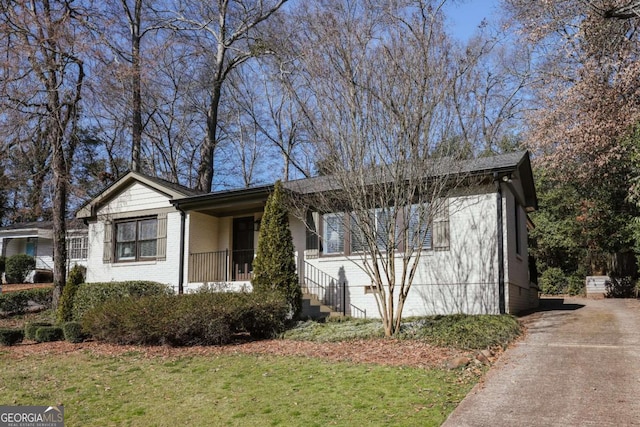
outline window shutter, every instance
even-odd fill
[[[306,250],[316,250],[319,248],[317,223],[316,220],[317,215],[309,210],[308,209],[306,216]]]
[[[103,253],[103,263],[112,263],[113,253],[113,247],[112,243],[113,237],[113,223],[109,220],[105,220],[104,225]]]
[[[166,254],[167,232],[167,213],[163,213],[158,215],[157,220],[157,233],[156,260],[166,260]]]
[[[439,205],[434,215],[433,222],[433,234],[432,232],[433,246],[434,250],[448,250],[450,245],[449,213],[449,203],[448,199],[443,199],[438,201]]]

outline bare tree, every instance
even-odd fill
[[[1,68],[2,94],[2,103],[21,117],[21,126],[35,134],[41,133],[51,148],[52,156],[51,164],[53,187],[53,208],[54,302],[55,307],[65,282],[66,266],[65,225],[69,174],[77,142],[75,135],[78,121],[78,111],[85,74],[79,41],[82,37],[82,30],[77,24],[76,17],[82,13],[67,2],[51,2],[47,0],[24,0],[3,3],[0,9],[0,36],[3,48]]]
[[[207,2],[185,0],[180,3],[172,21],[174,28],[191,37],[197,43],[203,54],[210,54],[211,60],[210,73],[208,77],[209,98],[206,121],[207,136],[202,144],[197,172],[198,177],[197,188],[202,191],[211,191],[213,179],[214,153],[218,142],[219,110],[223,93],[222,86],[231,72],[249,59],[263,53],[264,49],[259,38],[253,37],[257,27],[275,13],[285,4],[287,0],[258,0],[236,1],[220,0],[211,5]]]
[[[308,104],[302,106],[317,142],[317,149],[327,175],[316,179],[303,188],[297,180],[287,184],[288,188],[308,197],[297,198],[296,215],[307,223],[310,230],[319,230],[309,221],[308,208],[323,215],[320,239],[326,250],[350,255],[371,279],[386,335],[395,335],[399,330],[404,306],[421,261],[424,247],[448,245],[447,215],[449,211],[448,196],[465,175],[459,171],[461,154],[458,146],[441,143],[462,135],[456,110],[452,103],[453,91],[461,74],[457,47],[448,37],[443,27],[442,1],[392,1],[324,1],[306,5],[295,18],[300,36],[293,40],[298,54],[296,66],[305,77],[304,90],[310,95]]]

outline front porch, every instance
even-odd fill
[[[210,283],[244,281],[251,281],[252,264],[255,253],[253,249],[235,250],[224,249],[219,251],[209,252],[190,253],[188,263],[188,283]]]
[[[326,273],[303,259],[296,263],[298,276],[303,294],[303,315],[314,318],[322,318],[330,316],[350,316],[358,318],[366,318],[367,314],[365,310],[359,308],[349,302],[348,291],[348,285],[345,280],[341,280]],[[189,253],[188,270],[188,287],[194,289],[201,285],[214,283],[228,285],[229,289],[239,290],[250,282],[252,274],[252,263],[255,256],[254,250],[233,250],[225,249],[220,251]]]

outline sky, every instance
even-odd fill
[[[450,21],[451,29],[452,34],[463,41],[468,40],[476,30],[478,26],[485,18],[490,21],[495,19],[498,12],[500,0],[460,0],[458,1],[450,2],[445,5],[445,9]]]

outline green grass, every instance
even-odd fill
[[[482,315],[453,315],[449,316],[433,316],[407,319],[403,321],[399,338],[420,340],[438,346],[466,349],[482,349],[497,346],[506,346],[522,333],[518,320],[514,316]],[[340,322],[319,323],[310,321],[298,323],[295,327],[285,332],[282,337],[289,339],[322,342],[330,342],[383,337],[384,333],[380,320],[364,320],[353,319]]]
[[[445,371],[332,362],[296,357],[255,356],[239,355],[176,358],[144,357],[134,351],[121,356],[98,356],[88,353],[76,353],[53,357],[42,355],[16,359],[5,357],[0,348],[0,402],[6,405],[48,405],[61,403],[65,405],[65,425],[72,426],[291,426],[362,425],[385,426],[439,426],[475,383],[476,378]]]

